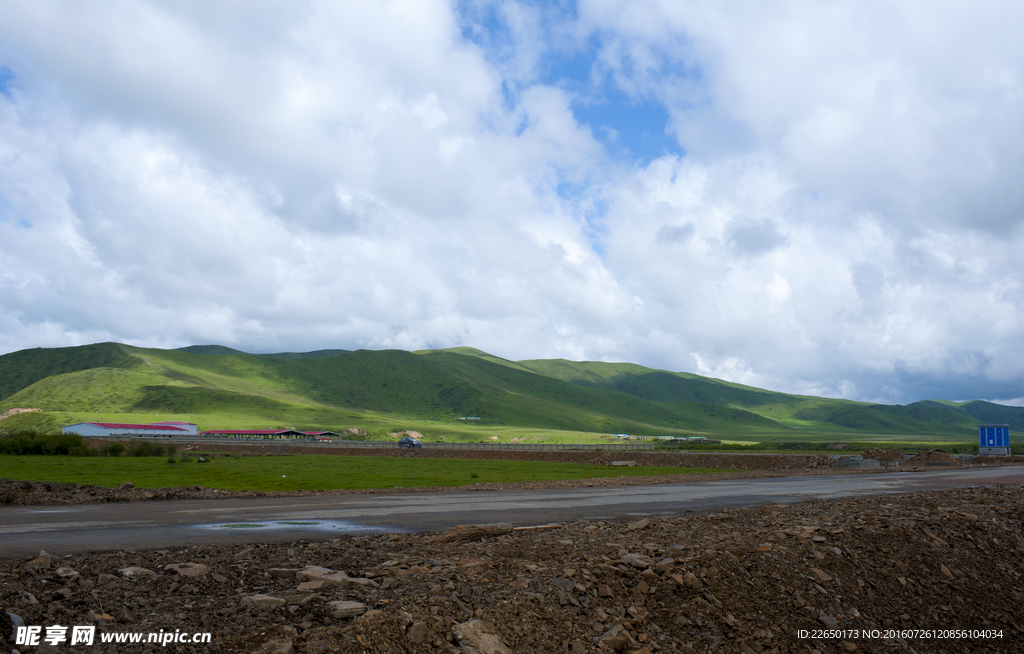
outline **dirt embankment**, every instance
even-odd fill
[[[892,448],[888,450],[883,450],[879,448],[872,448],[861,453],[865,459],[872,459],[877,460],[881,464],[893,463],[902,461],[905,455],[902,451],[897,448]]]
[[[440,534],[390,534],[274,545],[204,546],[152,551],[127,551],[0,561],[0,603],[27,625],[96,625],[100,632],[212,632],[211,645],[169,645],[165,651],[297,653],[539,653],[594,654],[614,652],[641,654],[847,652],[983,653],[1024,651],[1020,606],[1024,598],[1024,487],[1010,486],[832,500],[657,517],[629,523],[586,522],[527,529],[466,527]],[[26,651],[94,651],[62,647]]]
[[[942,450],[934,449],[918,453],[906,461],[911,465],[947,465],[951,466],[961,463]]]
[[[308,491],[226,491],[197,486],[151,489],[138,489],[127,483],[117,488],[33,481],[0,479],[0,505],[46,505],[186,499],[211,499],[233,497],[277,497],[325,495],[415,493],[464,490],[483,491],[597,487],[612,487],[772,477],[850,474],[885,474],[897,471],[926,470],[940,458],[942,462],[954,460],[946,455],[931,454],[882,469],[836,469],[833,460],[824,455],[771,455],[753,454],[618,452],[434,450],[428,449],[415,453],[395,448],[322,448],[274,443],[265,445],[243,444],[218,444],[189,446],[194,450],[232,455],[263,456],[306,454],[321,454],[341,456],[410,456],[437,458],[520,460],[610,465],[613,461],[635,461],[637,465],[734,469],[740,472],[595,478],[540,482],[502,483],[481,483],[447,487],[438,487]],[[976,465],[1003,465],[1024,463],[1024,456],[975,458]],[[89,443],[96,448],[105,445],[104,441],[93,440]]]
[[[12,408],[3,412],[0,416],[0,421],[1,421],[8,417],[19,414],[23,413],[32,412],[40,412],[43,410],[39,408]]]
[[[492,491],[591,487],[614,487],[674,483],[693,483],[717,480],[831,474],[863,474],[878,471],[838,470],[832,468],[832,460],[824,456],[790,455],[743,455],[676,453],[518,452],[424,450],[416,455],[428,458],[504,459],[515,460],[562,461],[609,466],[612,461],[632,460],[639,465],[692,467],[741,470],[733,472],[594,478],[537,482],[501,483],[478,483],[459,486],[439,487],[306,491],[226,491],[197,486],[151,489],[138,489],[128,482],[117,488],[72,484],[0,479],[0,505],[59,505],[106,502],[150,501],[184,499],[212,499],[234,497],[276,497],[366,494],[417,493],[436,491]],[[220,445],[200,448],[204,451],[251,455],[324,454],[324,448],[286,446]],[[410,456],[407,451],[392,449],[339,449],[326,450],[328,454],[376,456]]]
[[[220,452],[250,456],[257,455],[312,454],[347,456],[418,456],[424,458],[441,458],[518,460],[583,463],[607,465],[613,461],[634,460],[639,465],[729,468],[750,471],[798,470],[814,467],[829,467],[831,459],[822,454],[741,454],[710,452],[666,452],[632,451],[608,452],[582,451],[455,450],[426,448],[417,453],[395,447],[377,448],[318,447],[280,443],[240,443],[236,444],[191,444],[185,447],[198,451]],[[863,452],[863,458],[878,460],[882,465],[901,462],[905,455],[898,447],[885,450],[874,448]],[[929,450],[914,456],[911,463],[901,463],[905,467],[913,467],[928,462],[957,460],[940,450]],[[1024,462],[1024,456],[1008,457],[973,457],[972,465],[1018,465]]]
[[[0,479],[0,505],[59,505],[108,502],[153,501],[183,499],[220,499],[232,497],[292,497],[334,495],[416,493],[455,491],[496,491],[563,488],[606,487],[610,488],[671,483],[692,483],[731,479],[750,479],[774,476],[803,476],[827,474],[864,474],[865,471],[823,469],[814,468],[802,470],[794,470],[783,473],[763,471],[596,478],[539,482],[495,483],[478,483],[459,486],[346,490],[294,491],[227,491],[198,486],[150,489],[140,489],[123,485],[117,488],[84,485],[37,482]]]
[[[769,454],[754,455],[721,453],[625,451],[614,452],[580,451],[465,450],[425,448],[414,452],[396,447],[380,448],[317,447],[280,443],[257,444],[191,444],[186,447],[201,451],[232,453],[243,455],[306,454],[349,456],[416,456],[420,458],[448,458],[560,462],[607,465],[614,461],[633,460],[639,465],[662,466],[681,466],[751,470],[797,470],[807,468],[813,461],[825,458],[821,455]]]

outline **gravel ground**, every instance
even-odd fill
[[[463,654],[629,652],[641,654],[707,652],[1023,652],[1021,603],[1024,598],[1024,487],[1012,486],[962,489],[692,513],[623,523],[582,522],[527,529],[465,526],[445,533],[386,535],[239,547],[201,546],[169,550],[111,552],[0,561],[0,599],[7,611],[29,625],[96,625],[100,633],[211,632],[210,645],[95,645],[91,648],[43,645],[19,651],[74,652],[144,651],[306,653],[339,652],[446,652]]]

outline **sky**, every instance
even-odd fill
[[[471,346],[511,360],[546,358],[631,362],[788,392],[888,403],[980,399],[1024,405],[1024,39],[1024,5],[1019,2],[668,0],[550,2],[402,0],[202,2],[0,0],[0,353],[109,341],[164,348],[216,343],[251,352]]]

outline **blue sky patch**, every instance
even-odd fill
[[[666,155],[684,156],[685,152],[668,129],[670,117],[664,104],[652,97],[636,97],[622,90],[608,74],[595,66],[602,47],[599,35],[592,35],[582,42],[570,43],[553,39],[537,65],[537,83],[562,88],[572,95],[571,109],[578,123],[587,126],[613,159],[626,160],[644,165],[657,158]],[[462,6],[462,35],[464,39],[480,47],[486,57],[501,69],[501,63],[514,59],[517,44],[515,35],[509,27],[499,5],[486,4]],[[559,16],[545,16],[541,23],[550,24],[549,19],[572,20],[575,10],[574,4],[560,7],[539,7],[540,12]],[[507,79],[502,82],[503,99],[507,108],[511,109],[517,101],[516,81]]]
[[[508,26],[502,19],[497,6],[492,4],[480,5],[463,4],[459,9],[462,26],[461,33],[463,39],[476,45],[484,51],[490,60],[503,59],[501,55],[510,52],[514,46],[512,34]]]
[[[631,101],[623,94],[616,92],[607,101],[586,103],[582,102],[574,103],[572,108],[578,123],[589,125],[593,134],[613,157],[629,159],[645,164],[656,158],[666,155],[684,156],[685,152],[668,130],[669,116],[663,104],[653,100]]]
[[[595,138],[601,142],[612,157],[633,160],[645,164],[666,154],[683,156],[685,152],[668,129],[670,116],[664,104],[652,98],[632,97],[616,86],[610,78],[594,71],[600,43],[592,37],[582,49],[566,53],[554,53],[545,63],[547,68],[543,83],[564,88],[576,97],[570,106],[578,123],[589,126]]]
[[[15,79],[15,75],[9,68],[0,66],[0,93],[9,99],[13,99],[10,90],[11,82]]]

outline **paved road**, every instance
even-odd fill
[[[0,513],[0,558],[31,555],[42,549],[54,554],[128,548],[139,549],[215,543],[281,542],[305,538],[328,538],[339,534],[439,530],[457,525],[500,523],[526,525],[583,519],[618,519],[714,508],[797,502],[818,498],[833,498],[969,486],[1024,483],[1024,466],[908,473],[732,480],[685,484],[496,492],[463,492],[275,498],[239,500],[190,500],[60,506],[2,507]]]

